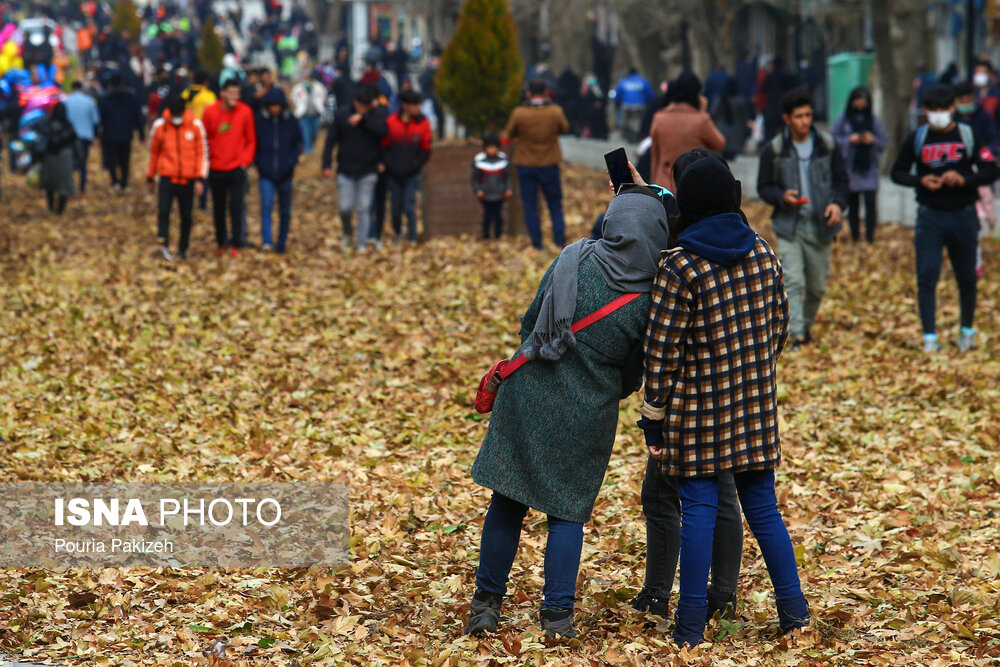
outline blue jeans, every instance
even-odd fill
[[[518,548],[521,529],[528,507],[494,491],[484,524],[481,545],[480,563],[477,571],[476,586],[480,590],[502,596],[506,594],[506,585],[511,567]],[[573,609],[577,579],[583,543],[583,524],[565,521],[548,515],[548,535],[545,553],[544,568],[545,579],[542,608]]]
[[[517,170],[525,223],[534,247],[542,248],[541,224],[538,209],[538,189],[541,188],[549,210],[552,223],[554,242],[560,248],[565,245],[565,226],[563,214],[560,169],[559,164],[543,167],[531,167],[519,166]]]
[[[960,314],[961,326],[972,328],[977,296],[977,279],[976,266],[979,225],[975,205],[955,210],[937,210],[922,204],[918,209],[914,241],[915,245],[918,294],[918,304],[924,334],[936,333],[936,289],[941,273],[943,249],[947,249],[959,291]]]
[[[307,115],[299,119],[300,128],[302,133],[304,150],[306,154],[312,154],[319,127],[319,116],[313,115]]]
[[[259,187],[261,202],[261,231],[262,245],[272,245],[272,215],[274,207],[276,193],[278,198],[280,222],[278,241],[274,248],[279,252],[284,252],[290,228],[292,195],[292,181],[291,177],[279,183],[260,176]]]
[[[416,197],[420,182],[420,177],[419,173],[409,177],[400,178],[390,175],[387,180],[390,194],[391,208],[391,217],[393,228],[398,238],[401,232],[403,212],[406,216],[408,240],[412,243],[417,243]]]
[[[707,618],[708,577],[713,553],[713,540],[718,504],[719,483],[716,477],[679,478],[682,517],[680,561],[680,596],[676,612],[675,641],[680,647],[685,643],[695,646],[701,642]],[[743,513],[763,555],[775,591],[780,627],[785,630],[806,625],[809,617],[808,605],[802,593],[792,544],[778,508],[774,487],[774,470],[737,473],[734,478]]]
[[[503,229],[503,200],[498,201],[486,201],[482,202],[483,216],[483,238],[487,239],[493,238],[500,239]]]

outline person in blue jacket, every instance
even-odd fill
[[[626,141],[638,141],[639,126],[647,106],[653,101],[655,94],[649,82],[639,74],[636,69],[632,68],[616,87],[613,95],[616,107],[620,113],[620,124],[625,134]]]
[[[279,88],[274,87],[261,98],[255,120],[257,140],[257,150],[255,162],[258,171],[261,205],[261,250],[285,252],[291,221],[292,185],[294,171],[304,147],[300,125],[289,109],[286,97]],[[272,216],[276,194],[278,200],[280,225],[277,243],[272,242]]]

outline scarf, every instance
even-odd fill
[[[624,192],[613,199],[605,215],[602,240],[583,239],[566,247],[557,258],[544,291],[538,315],[525,354],[528,359],[558,360],[570,349],[576,346],[576,339],[571,330],[577,305],[579,268],[582,262],[589,259],[593,262],[610,289],[624,293],[649,292],[658,269],[661,252],[666,249],[668,230],[666,211],[660,198],[649,189],[636,187]]]
[[[873,132],[873,115],[870,107],[865,111],[857,111],[852,107],[847,110],[846,117],[853,133]],[[873,145],[858,144],[853,146],[853,153],[852,170],[857,173],[867,174],[873,164]]]

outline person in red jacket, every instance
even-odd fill
[[[178,199],[181,222],[178,258],[184,261],[187,252],[192,224],[193,199],[204,191],[204,180],[209,174],[208,149],[205,130],[201,121],[195,119],[191,111],[186,111],[184,99],[176,97],[169,100],[162,117],[155,121],[150,132],[149,161],[147,172],[148,187],[152,193],[155,187],[154,179],[159,175],[158,202],[158,236],[161,242],[164,259],[170,262],[173,258],[169,250],[169,222],[173,199]]]
[[[400,93],[401,110],[387,119],[388,133],[382,143],[382,162],[378,170],[387,172],[391,201],[391,216],[396,242],[401,238],[402,215],[405,209],[408,226],[408,238],[411,243],[417,243],[416,196],[420,181],[420,172],[430,157],[432,134],[430,123],[420,112],[421,96],[412,89]],[[376,237],[376,246],[380,245],[382,241]]]
[[[220,98],[216,103],[206,108],[202,119],[208,139],[210,166],[209,181],[212,197],[218,256],[229,246],[232,257],[236,257],[239,234],[245,201],[245,188],[248,167],[253,163],[256,152],[256,135],[253,114],[249,106],[240,101],[241,86],[238,79],[233,78],[225,81]],[[226,218],[227,206],[230,214],[231,234],[227,235]]]

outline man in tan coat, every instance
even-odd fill
[[[652,140],[651,155],[651,182],[675,192],[675,187],[672,172],[674,160],[685,152],[698,148],[720,151],[725,147],[725,140],[707,113],[702,110],[700,94],[702,85],[697,76],[690,72],[684,72],[670,85],[668,92],[671,102],[666,108],[656,113],[651,124],[650,135]]]
[[[542,189],[551,216],[554,242],[561,249],[565,244],[565,227],[563,213],[560,168],[562,157],[558,136],[569,131],[569,123],[562,109],[546,97],[546,86],[543,80],[533,79],[528,86],[529,102],[515,109],[510,118],[505,133],[506,139],[517,142],[513,162],[517,169],[520,192],[524,212],[525,224],[535,248],[542,249],[542,238],[538,206],[538,188]]]

